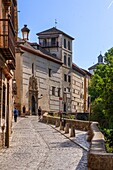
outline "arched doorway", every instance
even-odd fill
[[[33,75],[34,76],[30,77],[29,82],[29,111],[30,115],[36,115],[38,112],[38,91],[37,82],[37,78]]]
[[[35,98],[36,97],[32,96],[32,107],[31,105],[32,109],[32,114],[35,115],[36,115],[36,110],[35,105],[36,101],[35,103]]]

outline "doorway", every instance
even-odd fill
[[[36,97],[32,96],[32,115],[36,115],[35,102],[35,98]]]

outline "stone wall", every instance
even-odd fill
[[[74,125],[75,127],[75,129],[84,130],[88,131],[88,141],[90,141],[90,149],[88,153],[88,170],[113,170],[113,154],[109,153],[106,152],[106,150],[104,136],[100,131],[98,127],[98,122],[81,121],[79,120],[65,119],[67,124],[68,122],[69,124],[69,126]],[[47,123],[54,124],[55,126],[56,121],[60,122],[60,118],[59,117],[55,117],[49,116],[44,114],[43,119],[44,122]]]
[[[67,124],[68,122],[70,127],[72,126],[70,125],[74,125],[76,129],[81,130],[88,131],[90,123],[89,121],[74,120],[72,119],[65,119]],[[43,115],[43,120],[46,124],[46,122],[51,124],[55,125],[57,119],[58,122],[60,122],[60,118],[59,117],[55,117],[47,115]]]
[[[88,154],[88,170],[113,170],[113,154],[109,153],[106,152],[106,150],[104,136],[100,131],[97,125],[97,123],[92,122],[90,126],[89,133],[89,140],[91,141],[90,150]]]

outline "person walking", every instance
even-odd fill
[[[26,108],[24,104],[23,109],[23,114],[25,117],[26,112]]]
[[[39,122],[41,119],[42,110],[40,106],[39,107],[38,112]]]
[[[14,122],[17,122],[18,111],[15,107],[13,111],[14,115]]]

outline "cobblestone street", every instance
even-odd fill
[[[38,119],[35,115],[30,117],[23,118],[19,118],[17,123],[13,123],[13,131],[12,135],[10,139],[10,148],[6,149],[3,149],[0,153],[0,170],[87,170],[87,151],[83,149],[75,143],[67,138],[67,137],[61,134],[60,132],[50,125],[39,122],[38,123]],[[88,147],[88,143],[86,141],[85,143],[86,132],[77,131],[76,134],[77,142],[85,146],[83,147]]]

